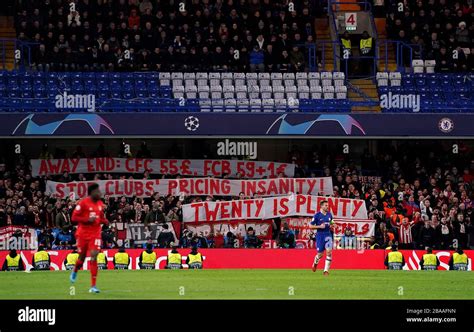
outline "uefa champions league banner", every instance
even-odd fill
[[[244,137],[253,139],[260,137],[335,137],[343,138],[352,137],[473,137],[472,123],[474,115],[453,113],[447,109],[431,114],[421,112],[416,114],[392,112],[388,113],[379,113],[365,112],[345,114],[335,113],[325,110],[321,113],[315,112],[298,112],[288,113],[270,112],[251,115],[239,112],[201,112],[192,114],[188,112],[106,112],[99,113],[79,112],[5,112],[0,115],[0,135],[7,137],[69,137],[74,136],[93,137],[116,136],[159,137],[180,136],[189,138],[210,136],[227,138],[232,137]]]
[[[69,159],[53,159],[49,160],[37,159],[31,160],[32,172],[32,176],[60,175],[66,172],[73,174],[86,173],[143,173],[147,171],[152,174],[216,177],[228,176],[235,178],[273,178],[282,174],[287,177],[293,177],[295,172],[295,165],[291,164],[262,161],[234,160],[203,160],[181,159],[153,159],[131,158],[88,158],[78,159],[73,158]]]
[[[324,200],[328,200],[329,210],[335,219],[345,220],[364,219],[368,218],[364,200],[306,195],[296,195],[292,194],[287,196],[254,199],[225,201],[213,201],[199,202],[183,205],[183,222],[211,222],[225,220],[254,219],[271,219],[280,217],[301,216],[313,216],[319,209],[319,203]]]
[[[76,198],[82,198],[87,196],[87,189],[90,184],[97,183],[103,194],[113,197],[119,196],[134,197],[148,197],[156,193],[163,195],[194,195],[231,196],[239,196],[240,192],[247,196],[251,196],[255,195],[264,196],[273,196],[286,195],[292,193],[297,193],[313,195],[329,195],[333,194],[332,177],[323,177],[321,178],[282,178],[259,180],[238,180],[207,178],[156,179],[150,180],[130,180],[126,179],[114,180],[82,181],[77,181],[65,183],[50,181],[46,181],[46,194],[54,196],[62,199],[67,197]]]

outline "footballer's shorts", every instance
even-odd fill
[[[317,233],[316,236],[316,248],[318,253],[322,253],[323,252],[327,249],[332,249],[333,247],[333,237],[332,233]]]
[[[77,240],[77,244],[78,252],[79,254],[84,253],[88,254],[87,253],[92,250],[97,250],[98,252],[101,248],[101,237],[97,237],[93,236],[95,237],[79,237]]]

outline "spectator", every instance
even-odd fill
[[[305,62],[304,55],[300,50],[298,46],[293,46],[293,47],[290,53],[290,62],[292,67],[294,71],[304,71],[305,67]]]
[[[166,216],[165,216],[159,203],[155,202],[153,205],[152,210],[146,215],[144,219],[144,223],[146,226],[152,223],[164,223],[166,220]]]
[[[441,222],[439,224],[436,229],[438,236],[440,240],[440,249],[448,249],[453,246],[452,245],[453,235],[453,230],[447,218],[441,218]]]
[[[166,221],[168,222],[175,221],[180,221],[180,219],[179,208],[175,206],[176,207],[171,208],[168,213],[166,217]]]
[[[452,222],[454,237],[457,241],[457,246],[462,249],[468,249],[468,225],[465,220],[464,215],[465,214],[459,213],[461,214],[457,214],[455,218]]]
[[[424,222],[424,226],[419,230],[418,235],[418,249],[424,249],[428,247],[432,247],[435,243],[436,237],[436,230],[431,226],[431,222],[429,220],[425,220]]]
[[[470,35],[469,31],[465,28],[467,28],[466,22],[463,21],[458,24],[458,28],[456,30],[456,39],[460,47],[469,47],[471,46],[472,38],[468,35]]]
[[[438,72],[447,72],[451,71],[453,67],[452,64],[452,57],[451,55],[447,53],[447,51],[446,47],[442,46],[439,52],[436,57],[436,65],[435,70]]]
[[[67,19],[67,23],[68,27],[72,27],[76,28],[81,26],[81,18],[79,12],[75,11],[72,11],[68,14]]]
[[[71,216],[66,209],[60,202],[57,206],[57,212],[55,220],[56,227],[60,229],[62,229],[67,228],[71,226]]]
[[[253,72],[258,71],[262,72],[265,71],[264,58],[264,54],[262,50],[256,45],[250,53],[250,70]]]

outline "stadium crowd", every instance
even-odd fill
[[[304,70],[306,66],[305,43],[314,43],[315,37],[313,9],[309,0],[295,1],[291,11],[286,0],[196,0],[184,2],[175,0],[141,0],[59,1],[19,1],[14,22],[18,39],[36,43],[33,50],[33,67],[42,71],[84,71],[93,70],[128,71],[132,70],[143,71],[155,70],[164,71],[246,71],[250,70],[283,71],[293,71]]]
[[[473,200],[474,164],[471,151],[467,148],[463,149],[464,156],[457,158],[443,150],[432,150],[410,146],[386,149],[383,153],[372,155],[367,151],[359,157],[340,155],[321,149],[308,154],[300,151],[296,147],[289,153],[288,161],[296,164],[296,176],[333,176],[334,196],[363,199],[366,203],[369,219],[376,219],[375,235],[371,242],[372,248],[385,248],[397,243],[401,249],[431,247],[436,249],[463,248],[474,248]],[[0,227],[11,225],[26,226],[37,229],[39,242],[49,248],[70,248],[74,243],[74,227],[71,223],[71,213],[75,206],[74,197],[59,199],[44,194],[46,177],[31,177],[28,157],[19,154],[12,160],[0,163]],[[150,198],[105,197],[106,215],[111,224],[103,230],[104,247],[117,247],[115,226],[117,222],[146,224],[162,224],[173,221],[181,222],[181,246],[213,247],[214,243],[212,235],[208,238],[187,231],[182,221],[181,205],[192,201],[221,199],[217,197],[186,197],[182,200],[176,196],[160,196],[157,192]],[[130,174],[65,174],[47,178],[62,182],[91,179],[131,178]],[[285,242],[285,236],[291,233],[284,221],[275,220],[273,238],[280,242]],[[246,247],[261,247],[260,240],[251,229],[242,243]],[[54,157],[86,157],[81,147],[72,153],[59,152]],[[151,157],[151,152],[144,143],[135,155],[141,157]],[[110,155],[101,144],[90,156],[98,157]],[[39,158],[54,158],[46,144],[40,154]],[[164,234],[158,246],[169,247],[172,240]],[[235,234],[228,234],[223,245],[231,248]],[[150,178],[149,173],[134,178]],[[242,195],[231,199],[247,199]],[[19,232],[13,236],[22,236]],[[124,156],[122,151],[117,154]]]
[[[436,60],[436,72],[472,72],[474,68],[474,10],[472,0],[462,0],[458,1],[440,0],[419,1],[415,0],[406,1],[390,0],[387,12],[387,34],[389,39],[398,40],[414,45],[414,58],[430,60]]]

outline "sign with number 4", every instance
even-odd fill
[[[351,31],[352,29],[352,31],[357,29],[357,13],[345,13],[345,24],[346,30]]]

